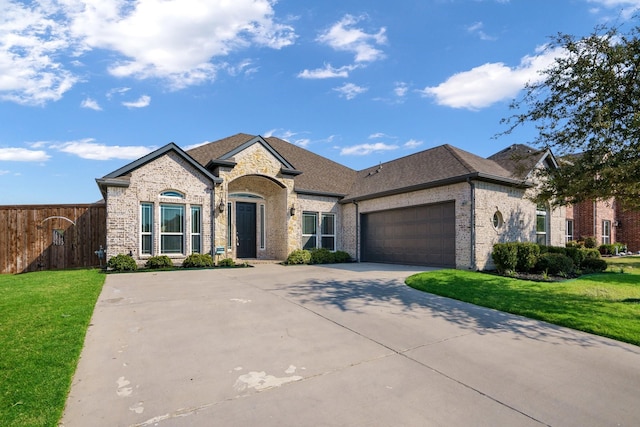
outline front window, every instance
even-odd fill
[[[314,212],[304,212],[302,220],[302,233],[303,239],[302,243],[303,249],[312,249],[317,247],[317,226],[318,214]]]
[[[611,221],[605,219],[602,223],[602,243],[605,244],[610,244],[611,242]]]
[[[161,213],[160,219],[161,223],[160,241],[162,254],[184,254],[184,206],[176,205],[160,205]]]
[[[547,211],[545,206],[538,206],[536,209],[536,242],[541,245],[547,245]]]
[[[152,240],[153,220],[153,205],[150,203],[143,203],[141,206],[141,224],[140,231],[141,229],[140,244],[141,248],[140,253],[144,255],[151,255],[153,250]]]
[[[566,220],[566,242],[570,242],[574,240],[574,220]]]
[[[321,247],[333,251],[335,250],[335,215],[331,214],[322,214],[321,231]]]
[[[191,253],[202,253],[201,249],[201,228],[202,224],[201,215],[201,206],[192,206],[191,209]]]

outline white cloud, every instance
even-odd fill
[[[86,98],[86,99],[82,101],[81,106],[82,108],[86,108],[91,109],[97,111],[102,111],[102,109],[96,100],[95,100],[91,98]]]
[[[24,105],[43,105],[50,101],[57,101],[78,81],[77,77],[64,68],[63,64],[54,59],[59,51],[72,48],[73,43],[69,38],[64,20],[57,21],[51,17],[51,11],[47,9],[50,3],[26,5],[19,3],[3,1],[0,4],[0,99],[7,100]]]
[[[138,100],[134,101],[126,102],[122,102],[122,106],[123,105],[129,108],[142,108],[146,107],[150,104],[151,100],[150,96],[146,95],[142,95]]]
[[[475,110],[487,107],[495,103],[515,97],[527,82],[535,82],[542,78],[540,72],[552,65],[555,58],[563,55],[564,51],[558,49],[546,51],[543,46],[536,51],[540,54],[534,56],[527,56],[523,58],[518,66],[513,68],[501,63],[487,63],[469,70],[455,74],[439,85],[434,87],[427,87],[420,92],[423,96],[435,98],[437,104],[455,108],[463,108]]]
[[[396,82],[395,85],[394,89],[394,93],[397,97],[401,98],[405,97],[408,91],[408,86],[406,83],[402,82]]]
[[[340,95],[348,100],[350,100],[361,94],[366,92],[369,89],[367,88],[356,85],[352,83],[346,83],[339,87],[334,88],[332,89],[340,94]]]
[[[365,17],[356,17],[348,14],[319,36],[317,40],[330,46],[336,50],[354,53],[356,62],[371,62],[382,59],[386,56],[377,46],[386,44],[387,40],[384,27],[380,29],[375,33],[368,33],[361,29],[354,26]]]
[[[182,146],[183,150],[187,151],[209,143],[211,141],[204,141],[202,142],[193,144],[183,147]]]
[[[122,95],[126,93],[132,89],[127,87],[122,87],[120,88],[114,88],[108,91],[106,94],[107,99],[111,100],[112,99],[114,95]]]
[[[86,49],[106,49],[119,53],[122,57],[108,69],[113,75],[141,78],[157,77],[165,79],[176,89],[214,79],[219,67],[210,62],[212,58],[224,56],[235,50],[254,45],[278,49],[293,43],[296,37],[293,27],[275,22],[272,0],[171,0],[140,0],[134,3],[117,0],[97,0],[90,2],[79,0],[69,0],[67,10],[72,19],[71,33],[82,40]]]
[[[348,147],[345,147],[341,149],[340,155],[360,155],[358,156],[367,155],[373,153],[378,153],[388,151],[392,151],[398,149],[398,145],[391,145],[379,142],[371,144],[367,143]]]
[[[78,0],[23,2],[0,0],[0,98],[26,105],[42,105],[59,99],[80,79],[67,66],[77,67],[83,54],[97,49],[111,52],[112,62],[107,67],[110,73],[117,77],[160,78],[167,82],[172,89],[178,89],[191,85],[213,80],[220,66],[213,61],[234,51],[253,46],[280,49],[293,43],[296,37],[293,27],[277,22],[273,8],[274,0],[140,0],[136,1],[110,0]]]
[[[338,78],[346,78],[349,76],[349,72],[360,67],[356,65],[350,65],[344,66],[337,68],[332,67],[330,64],[325,64],[324,68],[320,68],[313,70],[305,69],[296,76],[300,78],[313,79]]]
[[[8,170],[0,170],[0,176],[5,175],[10,173],[10,171]]]
[[[419,141],[414,139],[410,139],[410,140],[403,144],[403,147],[409,149],[413,149],[418,147],[422,145],[423,143],[423,141]]]
[[[41,150],[30,150],[22,148],[0,148],[0,161],[10,161],[33,162],[40,162],[48,160],[50,157],[45,151]]]
[[[591,3],[598,4],[604,7],[611,9],[618,9],[621,11],[621,15],[624,19],[628,19],[632,18],[637,11],[640,11],[640,0],[587,0]],[[599,12],[599,10],[595,8],[594,12]]]
[[[50,143],[50,147],[66,153],[75,155],[83,159],[98,160],[125,159],[137,159],[151,152],[156,147],[136,146],[108,146],[104,144],[96,143],[94,139],[90,138],[86,138],[80,140],[57,143]]]
[[[383,133],[379,132],[378,133],[374,133],[368,136],[368,139],[377,139],[384,138],[388,138],[391,137]]]
[[[484,24],[481,22],[477,22],[467,27],[467,32],[474,35],[478,36],[481,40],[489,41],[493,41],[497,40],[497,38],[489,35],[483,31]]]

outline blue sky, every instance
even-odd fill
[[[528,143],[534,130],[525,127],[510,136],[492,138],[504,128],[499,119],[510,115],[509,102],[560,53],[542,49],[552,35],[561,32],[583,37],[602,23],[629,24],[640,8],[640,0],[329,0],[315,1],[283,0],[52,0],[30,1],[0,0],[0,204],[90,203],[101,199],[94,180],[171,141],[185,149],[241,132],[279,137],[357,170],[446,143],[486,157],[513,143]]]

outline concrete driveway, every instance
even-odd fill
[[[415,291],[403,285],[403,280],[419,268],[372,264],[352,264],[326,267],[262,265],[251,268],[108,275],[94,314],[62,422],[64,427],[95,426],[480,426],[636,426],[640,421],[640,348],[599,337]]]

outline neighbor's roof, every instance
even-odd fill
[[[187,153],[197,161],[204,166],[215,160],[232,160],[228,155],[244,145],[253,141],[257,143],[265,142],[287,163],[283,165],[290,167],[301,173],[294,177],[295,190],[300,193],[323,194],[329,194],[343,196],[348,193],[356,177],[356,171],[340,164],[276,137],[263,137],[240,133],[235,135],[188,150]]]
[[[489,181],[500,182],[511,185],[528,185],[520,180],[513,179],[510,172],[494,161],[480,157],[447,144],[426,150],[360,171],[352,189],[344,201],[359,200],[408,191],[439,186],[464,181],[468,179],[479,179]]]
[[[499,164],[510,172],[512,177],[518,179],[527,179],[536,166],[545,161],[557,167],[555,159],[549,150],[539,150],[523,144],[514,144],[487,158]]]

